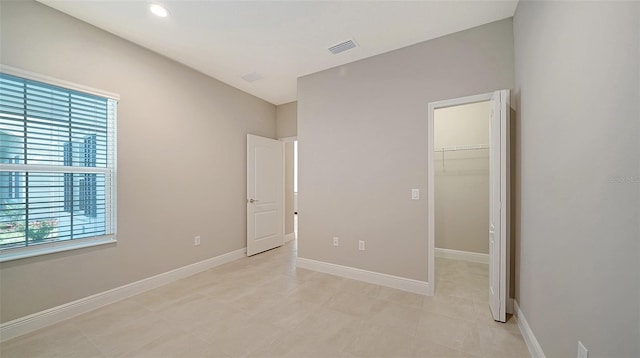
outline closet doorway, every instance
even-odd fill
[[[495,320],[504,322],[506,318],[509,273],[508,240],[508,144],[509,94],[506,90],[481,95],[430,103],[429,108],[428,199],[429,223],[429,280],[436,295],[440,288],[443,295],[459,296],[487,306]]]
[[[297,239],[298,219],[297,215],[298,175],[298,153],[297,149],[298,145],[297,137],[287,137],[278,139],[284,143],[284,224],[285,242],[291,241]]]
[[[488,265],[489,241],[488,237],[489,225],[489,128],[491,105],[488,101],[436,109],[434,117],[435,230],[435,257],[460,261],[482,263]],[[488,268],[486,274],[488,281]]]

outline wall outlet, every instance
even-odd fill
[[[359,240],[358,245],[358,247],[360,251],[364,251],[365,249],[365,241],[361,240]]]
[[[195,236],[194,239],[194,246],[199,246],[201,243],[201,237],[199,236]]]
[[[588,358],[588,351],[581,341],[578,341],[578,350],[577,357],[580,358]]]
[[[419,200],[420,196],[419,189],[412,189],[412,191],[411,196],[412,200]]]
[[[339,237],[333,237],[333,246],[339,246]]]

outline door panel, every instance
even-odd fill
[[[255,214],[255,239],[257,240],[273,236],[278,234],[277,211],[273,210],[271,211],[267,211],[259,212]]]
[[[249,256],[283,245],[284,239],[283,205],[284,201],[284,158],[283,143],[279,141],[252,135],[247,135],[247,255]]]
[[[508,127],[510,111],[509,90],[495,91],[492,97],[492,108],[490,130],[490,204],[489,257],[490,261],[489,268],[489,303],[494,320],[504,322],[506,321],[506,306],[508,294],[507,290],[508,286],[509,244],[507,227],[508,219],[508,184],[509,180],[507,167],[509,152],[509,135]]]

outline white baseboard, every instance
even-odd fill
[[[486,254],[464,251],[440,248],[435,248],[435,255],[436,257],[474,262],[478,263],[489,264],[489,256],[490,255]]]
[[[284,236],[284,239],[285,243],[291,241],[295,239],[295,233],[289,233]]]
[[[531,357],[536,358],[544,358],[546,357],[541,347],[529,325],[522,311],[521,311],[517,301],[514,300],[514,304],[515,314],[520,331],[527,346],[529,350]]]
[[[246,248],[243,248],[170,271],[100,293],[71,302],[23,317],[4,323],[0,325],[0,342],[2,342],[45,327],[124,299],[209,269],[241,258],[246,257]]]
[[[380,273],[340,265],[308,259],[297,257],[296,267],[325,273],[388,287],[420,294],[427,295],[431,292],[431,286],[429,282],[422,281],[406,278]]]

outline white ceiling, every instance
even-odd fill
[[[297,78],[309,74],[487,23],[513,16],[518,0],[488,1],[484,0],[450,1],[258,1],[164,0],[152,1],[165,6],[171,14],[166,19],[151,15],[148,8],[151,1],[139,0],[100,1],[76,0],[37,0],[42,3],[145,47],[276,105],[295,101]],[[330,53],[327,48],[350,39],[356,40],[358,47],[336,55]],[[255,72],[263,78],[250,83],[241,77]]]

